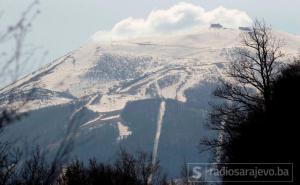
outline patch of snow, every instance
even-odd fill
[[[120,122],[118,122],[117,125],[119,133],[119,138],[118,136],[117,141],[119,141],[126,138],[127,137],[132,134],[132,131],[130,131],[129,127],[126,126]]]
[[[120,118],[120,115],[114,115],[116,116],[112,116],[100,119],[102,120],[102,121],[115,119]]]
[[[157,156],[158,148],[161,132],[162,125],[165,112],[166,106],[166,102],[164,101],[163,100],[160,104],[159,113],[157,119],[157,128],[154,140],[154,144],[152,154],[152,165],[155,166],[157,160]],[[149,177],[148,182],[151,182],[153,173]]]
[[[89,126],[91,124],[96,122],[97,121],[101,120],[102,116],[100,116],[96,118],[85,123],[80,126],[81,127]]]

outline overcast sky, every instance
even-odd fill
[[[192,4],[196,7],[200,7],[204,9],[205,13],[211,15],[211,12],[220,6],[230,10],[237,9],[241,12],[245,12],[251,19],[258,18],[263,18],[276,29],[300,35],[300,9],[300,0],[185,0],[178,1],[176,0],[41,0],[39,7],[41,13],[33,25],[33,30],[30,35],[28,41],[35,46],[42,46],[50,52],[43,63],[47,63],[67,53],[67,52],[77,48],[92,37],[97,31],[109,31],[115,27],[115,24],[129,17],[133,17],[133,23],[141,23],[135,18],[144,19],[141,24],[143,28],[150,23],[159,19],[153,19],[147,20],[147,17],[151,11],[160,10],[166,10],[180,2],[187,2]],[[2,10],[4,16],[0,20],[1,26],[14,21],[32,0],[0,0],[0,10]],[[201,17],[200,8],[195,10],[192,16]],[[171,14],[165,13],[169,15],[177,14],[175,9]],[[247,22],[247,18],[244,17],[243,22]],[[237,17],[229,13],[228,16]],[[193,10],[193,6],[188,8]]]

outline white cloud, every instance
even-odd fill
[[[148,36],[166,34],[171,34],[191,30],[196,27],[208,26],[213,23],[220,23],[225,27],[232,28],[236,28],[240,26],[249,26],[252,22],[251,18],[244,12],[239,10],[233,9],[228,9],[221,6],[215,9],[208,11],[201,7],[188,3],[182,2],[169,8],[170,9],[152,11],[146,18],[136,18],[130,17],[119,22],[113,27],[111,31],[107,32],[101,31],[96,33],[93,37],[93,39],[97,40],[105,38],[118,38],[131,37]]]

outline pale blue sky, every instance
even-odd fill
[[[29,37],[29,42],[34,45],[43,47],[50,52],[43,63],[47,63],[67,53],[67,52],[77,48],[89,39],[92,34],[100,30],[108,30],[112,28],[115,23],[130,16],[140,18],[146,17],[152,10],[159,9],[165,9],[179,2],[185,1],[171,0],[42,0],[39,6],[41,13],[38,18],[34,23],[32,32]],[[232,8],[244,11],[252,18],[263,18],[276,29],[300,35],[300,9],[300,0],[187,0],[184,2],[188,2],[201,6],[207,10],[213,9],[221,5],[227,8]],[[4,10],[4,15],[0,22],[5,23],[12,22],[21,12],[31,0],[0,0],[0,10]],[[32,70],[37,67],[31,67]]]

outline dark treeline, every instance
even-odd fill
[[[161,169],[158,163],[152,167],[151,157],[144,153],[140,153],[135,157],[129,154],[122,150],[118,159],[112,164],[106,164],[100,163],[95,160],[90,160],[89,165],[85,166],[81,161],[76,160],[64,170],[63,174],[60,178],[58,182],[59,185],[75,185],[79,184],[84,185],[96,185],[100,184],[115,185],[123,184],[124,185],[145,185],[150,184],[149,178],[151,178],[151,184],[156,185],[163,185],[167,184],[166,176],[162,175]]]
[[[235,135],[225,148],[223,156],[226,156],[226,161],[231,162],[259,162],[264,163],[271,162],[276,163],[294,162],[296,159],[296,145],[297,127],[299,123],[300,89],[299,87],[300,83],[300,62],[293,63],[284,69],[271,86],[270,108],[266,111],[261,110],[249,111],[247,119],[241,121],[235,131]]]
[[[150,156],[144,153],[139,153],[136,155],[132,155],[122,150],[121,151],[117,159],[112,163],[101,163],[94,159],[91,159],[88,165],[78,160],[59,166],[53,167],[53,163],[50,163],[46,156],[38,150],[34,151],[29,159],[22,162],[19,157],[14,154],[18,153],[7,148],[1,148],[0,159],[0,184],[3,185],[98,185],[102,184],[109,185],[146,185],[150,184],[157,185],[164,185],[169,183],[158,162],[153,166],[151,162],[152,161]]]
[[[300,63],[298,58],[294,58],[293,61],[283,61],[287,60],[281,50],[283,42],[274,36],[271,29],[263,22],[256,21],[251,31],[245,34],[242,43],[242,47],[231,50],[229,54],[231,61],[226,74],[229,79],[223,80],[221,85],[215,90],[214,95],[224,100],[222,104],[215,104],[211,113],[211,121],[209,125],[210,128],[219,132],[219,137],[214,139],[205,139],[202,143],[215,151],[217,162],[226,163],[295,163],[297,146],[296,140],[297,134],[297,125],[299,124],[300,88]],[[223,181],[230,181],[233,177],[224,176]]]

